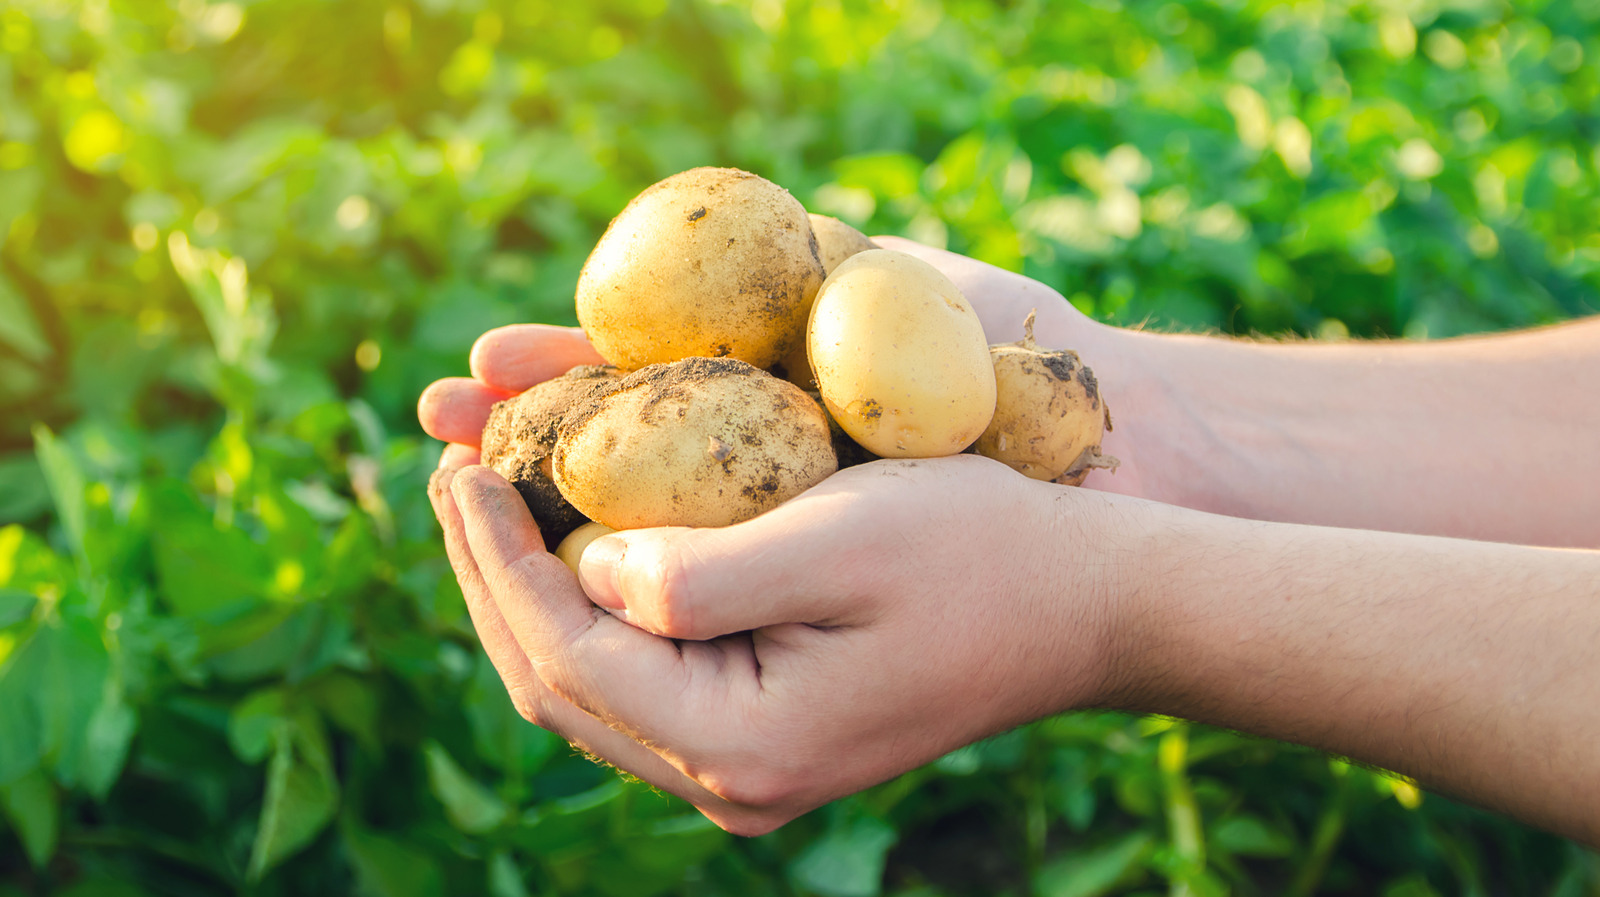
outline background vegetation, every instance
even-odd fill
[[[1600,863],[1573,845],[1312,752],[1161,719],[1069,714],[992,740],[750,842],[729,838],[682,805],[595,767],[516,716],[471,633],[423,492],[438,450],[415,426],[414,399],[434,377],[464,373],[467,346],[485,328],[514,321],[572,322],[571,285],[598,232],[635,192],[666,174],[707,162],[751,168],[869,231],[911,234],[1044,279],[1105,321],[1243,333],[1431,337],[1548,322],[1600,309],[1598,2],[1136,2],[555,0],[0,0],[0,895],[620,895],[1311,894],[1600,894]]]

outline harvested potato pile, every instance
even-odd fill
[[[914,256],[886,250],[838,219],[808,213],[786,190],[755,175],[733,169],[700,167],[671,177],[644,191],[614,220],[584,266],[575,295],[579,322],[608,365],[579,368],[496,406],[484,434],[483,461],[518,486],[548,543],[572,567],[588,542],[612,530],[664,525],[723,526],[751,518],[808,489],[841,467],[887,457],[934,457],[972,451],[1000,460],[1028,476],[1077,486],[1092,469],[1117,466],[1099,447],[1111,420],[1092,373],[1073,352],[1041,349],[1034,341],[1031,315],[1023,342],[990,347],[975,312],[948,277]]]

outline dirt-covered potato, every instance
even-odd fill
[[[736,359],[694,357],[671,364],[649,366],[625,377],[613,390],[600,395],[591,407],[570,415],[562,422],[553,457],[554,480],[564,497],[583,514],[614,529],[675,525],[722,526],[748,519],[800,493],[837,470],[824,410],[794,385]]]
[[[822,263],[825,276],[830,274],[846,259],[862,251],[879,248],[872,240],[851,226],[836,218],[811,212],[808,217],[818,244],[819,258]],[[802,338],[780,361],[775,369],[778,374],[809,391],[815,386],[815,379],[809,363],[806,341]]]
[[[578,527],[563,539],[554,551],[554,555],[577,574],[583,551],[590,543],[604,535],[617,531],[600,523],[590,521]]]
[[[519,491],[538,525],[548,547],[555,547],[567,534],[588,520],[563,498],[553,482],[551,458],[561,417],[591,394],[620,379],[619,371],[609,366],[581,366],[494,405],[482,436],[481,461],[506,479]]]
[[[610,224],[581,271],[575,298],[578,320],[603,358],[626,371],[695,356],[736,358],[764,368],[775,364],[802,338],[806,312],[824,276],[806,211],[786,190],[752,173],[726,168],[696,168],[670,177],[641,192]]]
[[[929,264],[905,253],[879,249],[861,252],[846,260],[829,276],[815,303],[808,329],[809,358],[827,409],[851,437],[877,455],[888,457],[935,457],[956,454],[975,441],[988,425],[995,410],[995,373],[979,317],[949,279]]]
[[[991,346],[997,385],[997,404],[993,419],[974,447],[978,453],[1000,461],[1032,478],[1080,486],[1092,468],[1117,468],[1118,460],[1101,452],[1100,444],[1104,431],[1111,429],[1111,419],[1092,371],[1070,350],[1045,350],[1037,346],[1033,333],[1034,314],[1025,321],[1025,337],[1021,342]]]

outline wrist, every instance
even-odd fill
[[[1108,623],[1102,678],[1093,706],[1142,713],[1177,713],[1195,698],[1195,690],[1204,687],[1204,668],[1213,647],[1194,636],[1207,628],[1206,610],[1226,606],[1216,598],[1230,591],[1230,582],[1247,581],[1251,572],[1217,562],[1253,538],[1247,529],[1265,525],[1138,499],[1110,498],[1125,505],[1116,516],[1128,522],[1115,547],[1118,564],[1107,575],[1111,589],[1105,597]]]

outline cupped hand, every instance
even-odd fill
[[[751,521],[719,529],[666,528],[628,531],[599,540],[585,553],[580,581],[548,552],[516,491],[486,467],[442,468],[430,489],[478,632],[524,716],[605,760],[695,804],[718,825],[743,834],[761,833],[837,797],[871,786],[979,738],[1065,708],[1094,704],[1108,694],[1120,633],[1122,577],[1115,541],[1128,534],[1117,497],[1030,481],[986,458],[962,456],[924,461],[882,461],[842,471],[801,496]],[[1065,546],[1084,546],[1095,562],[1085,563]]]

